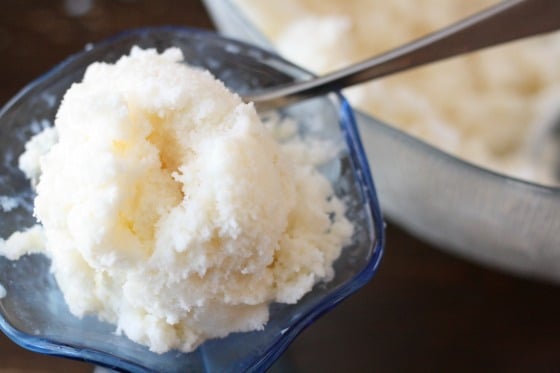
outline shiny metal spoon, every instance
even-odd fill
[[[424,37],[380,55],[326,75],[308,80],[296,82],[257,91],[243,97],[246,102],[253,101],[259,110],[265,110],[287,105],[301,100],[330,92],[429,63],[503,43],[560,29],[560,0],[507,0]]]

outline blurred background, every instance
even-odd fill
[[[320,319],[300,335],[273,369],[294,372],[335,371],[421,372],[436,371],[557,371],[560,366],[560,286],[515,277],[479,266],[452,256],[415,238],[388,221],[385,255],[378,273],[368,285]],[[0,15],[0,104],[4,104],[29,82],[67,56],[80,50],[89,42],[95,42],[126,29],[146,26],[167,24],[212,29],[213,25],[200,1],[156,0],[3,0]],[[0,334],[0,372],[19,372],[92,371],[93,367],[84,363],[40,355],[25,351]]]

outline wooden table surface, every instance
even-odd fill
[[[387,232],[386,253],[379,272],[368,285],[314,324],[298,337],[283,357],[288,371],[305,372],[326,371],[428,372],[516,371],[527,372],[560,370],[560,287],[519,278],[484,268],[449,255],[411,236],[389,222]],[[4,103],[28,82],[68,55],[81,49],[87,42],[96,41],[125,29],[151,25],[173,24],[212,29],[212,25],[200,1],[170,0],[161,1],[107,0],[74,1],[74,5],[92,3],[92,8],[84,15],[70,15],[67,6],[72,1],[16,0],[2,0],[0,15],[0,104]],[[0,333],[0,372],[71,372],[92,371],[92,366],[84,363],[34,354],[17,346]]]

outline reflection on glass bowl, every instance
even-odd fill
[[[188,355],[174,351],[159,355],[114,333],[114,326],[100,322],[93,316],[80,320],[71,315],[49,270],[49,260],[41,255],[28,255],[13,263],[0,256],[0,282],[8,293],[0,301],[0,329],[18,344],[33,351],[83,360],[112,368],[137,371],[231,371],[264,370],[274,361],[297,335],[315,319],[355,291],[371,279],[380,261],[384,242],[383,223],[365,155],[362,148],[351,109],[341,96],[332,94],[286,109],[282,114],[295,118],[303,132],[319,119],[326,129],[317,135],[344,144],[340,157],[324,167],[323,172],[332,182],[336,193],[347,202],[349,218],[356,228],[352,244],[345,248],[334,266],[336,274],[332,281],[318,285],[295,305],[272,304],[270,320],[263,331],[233,334],[223,339],[210,340]],[[18,168],[17,159],[29,137],[45,123],[52,123],[61,98],[72,83],[81,80],[85,68],[94,61],[113,62],[136,45],[146,48],[154,47],[161,51],[171,46],[180,47],[188,63],[207,68],[231,88],[239,92],[307,77],[309,74],[272,54],[242,43],[230,41],[211,33],[180,28],[155,28],[131,31],[90,47],[65,61],[26,87],[0,111],[0,140],[1,148],[0,195],[17,199],[17,207],[0,210],[0,236],[6,238],[13,232],[32,225],[34,221],[32,214],[33,192],[28,182]]]
[[[524,181],[479,167],[450,155],[367,114],[357,112],[357,122],[376,183],[383,210],[386,216],[412,233],[448,251],[483,264],[522,275],[560,282],[560,189]],[[225,35],[250,42],[270,50],[272,46],[254,24],[249,21],[232,0],[221,1],[205,0],[205,4],[217,27]]]

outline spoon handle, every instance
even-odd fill
[[[259,91],[243,98],[247,101],[253,101],[261,109],[269,109],[285,105],[307,98],[319,95],[429,63],[510,41],[560,29],[560,0],[508,0],[486,9],[438,31],[380,55],[320,77]]]

